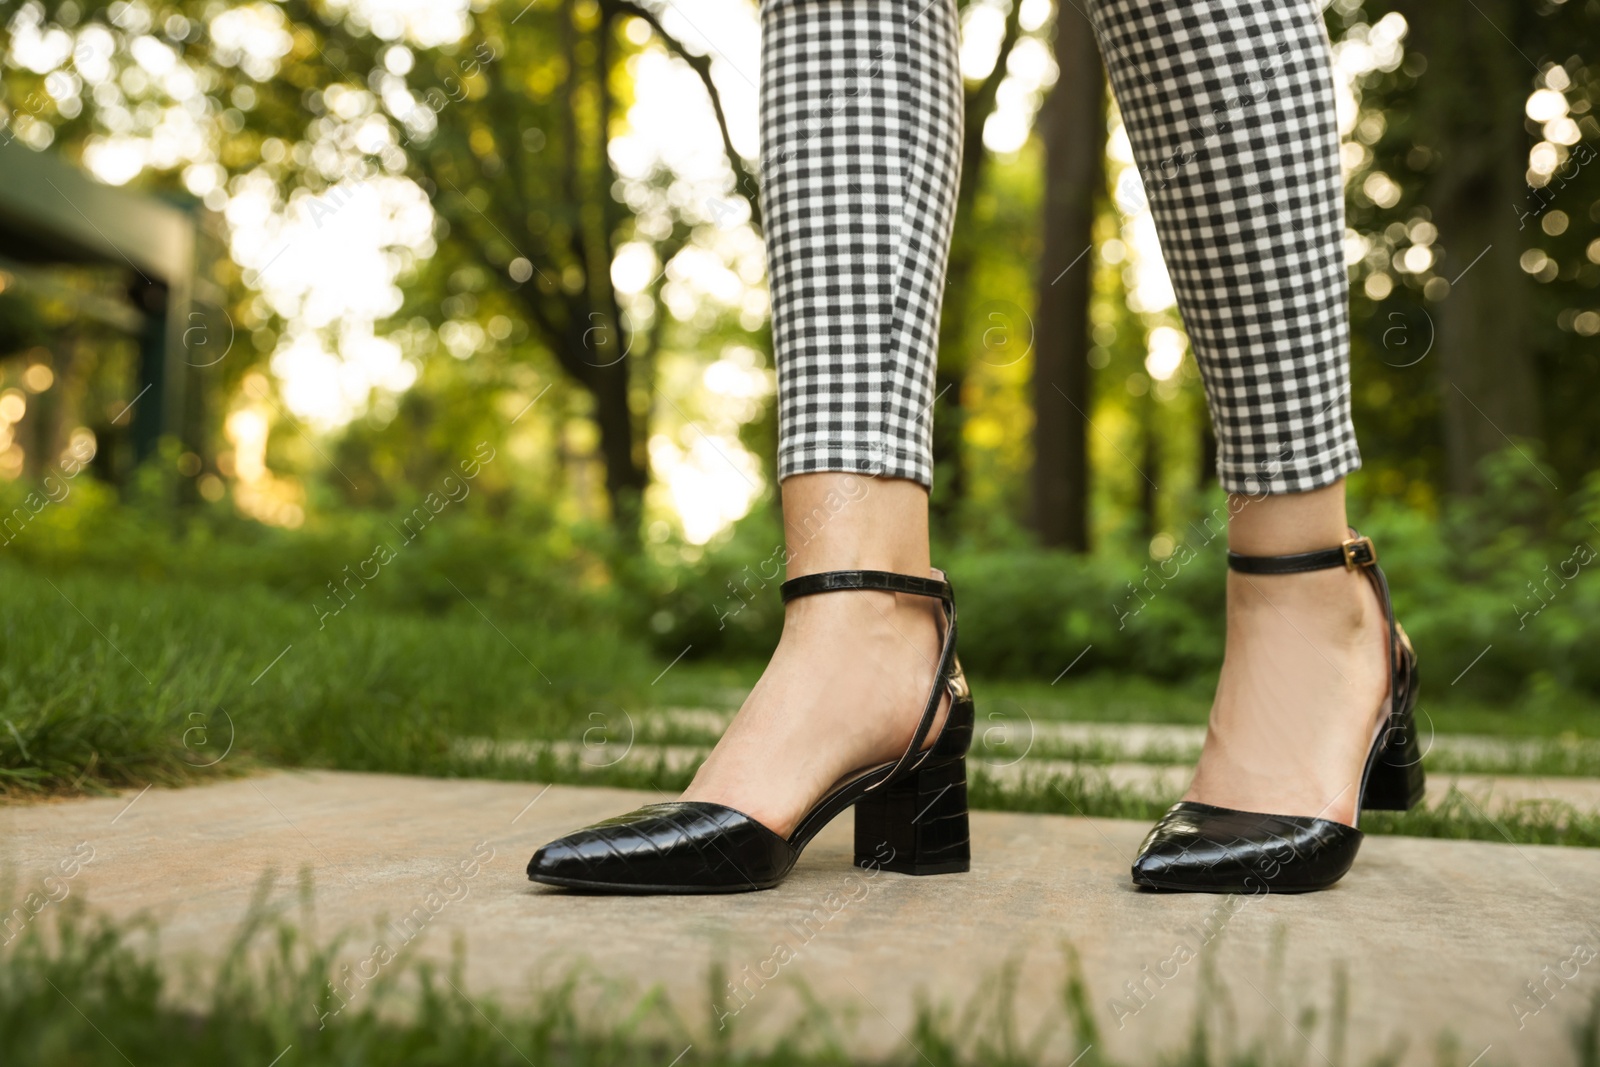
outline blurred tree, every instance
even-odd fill
[[[1459,493],[1477,489],[1481,460],[1504,447],[1506,436],[1525,439],[1537,436],[1540,428],[1535,347],[1527,343],[1531,288],[1519,262],[1524,226],[1514,209],[1523,192],[1531,139],[1524,127],[1524,104],[1539,68],[1524,56],[1500,27],[1516,31],[1526,5],[1518,0],[1483,0],[1476,17],[1438,4],[1406,3],[1401,8],[1411,27],[1407,44],[1427,59],[1431,70],[1418,79],[1410,115],[1415,141],[1411,150],[1428,159],[1420,192],[1447,247],[1440,263],[1452,289],[1436,304],[1448,487]],[[1463,93],[1460,79],[1471,70],[1473,91]]]
[[[626,0],[565,0],[545,7],[491,6],[477,15],[468,38],[414,66],[404,88],[433,113],[422,117],[418,149],[408,153],[409,170],[430,194],[434,209],[449,225],[452,259],[472,263],[509,290],[518,309],[562,368],[592,399],[607,492],[616,527],[630,537],[637,533],[641,497],[648,480],[644,423],[654,382],[640,379],[654,334],[634,329],[611,282],[611,267],[623,240],[646,241],[661,264],[669,263],[690,241],[693,221],[671,212],[666,226],[648,231],[617,195],[619,181],[608,151],[620,100],[629,83],[621,67],[621,21],[641,17],[671,52],[690,63],[712,98],[734,186],[760,217],[747,166],[733,149],[707,57],[694,55],[664,30],[654,12]],[[363,81],[386,81],[380,55],[373,54],[357,66]],[[350,56],[362,55],[364,39],[354,39],[340,23],[340,46]],[[645,294],[658,305],[664,269]]]
[[[1405,56],[1360,78],[1361,113],[1346,156],[1351,168],[1350,223],[1367,246],[1356,271],[1357,405],[1369,467],[1395,475],[1390,492],[1412,479],[1467,494],[1482,491],[1483,460],[1514,442],[1527,452],[1541,440],[1562,484],[1573,485],[1592,464],[1594,397],[1600,394],[1600,369],[1588,339],[1600,332],[1600,315],[1593,312],[1600,275],[1600,244],[1593,243],[1600,214],[1600,167],[1595,160],[1596,38],[1600,7],[1594,0],[1483,0],[1463,8],[1407,0],[1339,3],[1328,9],[1334,35],[1365,45],[1398,13]],[[1433,390],[1418,388],[1424,374],[1433,377]]]
[[[622,241],[643,242],[663,265],[687,245],[699,221],[666,194],[672,175],[661,173],[649,227],[624,203],[608,148],[631,88],[623,60],[641,46],[622,32],[626,21],[639,17],[666,49],[688,62],[711,95],[735,189],[759,216],[747,165],[733,150],[708,63],[666,32],[651,9],[627,0],[564,0],[551,4],[486,4],[469,17],[465,37],[430,47],[406,41],[397,19],[376,27],[361,10],[328,0],[288,0],[223,9],[208,0],[178,0],[155,8],[95,0],[32,0],[40,34],[66,33],[123,72],[122,87],[151,85],[134,48],[168,50],[199,73],[200,93],[181,103],[200,117],[227,186],[244,176],[271,181],[285,205],[304,193],[318,199],[312,211],[330,215],[369,182],[404,175],[423,188],[439,220],[432,264],[419,272],[413,256],[408,308],[429,328],[471,318],[491,291],[503,291],[539,343],[506,352],[515,361],[547,353],[589,398],[613,520],[624,533],[636,534],[641,495],[647,481],[644,422],[654,384],[638,374],[658,333],[634,328],[611,283],[611,268]],[[122,90],[75,99],[74,110],[41,108],[24,118],[52,127],[45,136],[78,153],[87,137],[126,127],[129,101]],[[253,32],[284,36],[284,54],[267,63],[211,36],[212,21],[227,11],[249,12]],[[278,333],[233,272],[239,319],[251,325],[268,352]],[[9,68],[13,99],[44,99],[35,72]],[[664,270],[644,295],[658,306]],[[247,368],[236,360],[226,371],[236,384]],[[169,173],[193,161],[181,157],[164,164]],[[156,166],[144,182],[171,181]]]
[[[973,199],[969,232],[982,238],[973,242],[974,256],[960,298],[966,309],[960,320],[962,333],[949,342],[966,355],[967,369],[961,381],[963,425],[961,455],[965,491],[958,510],[939,532],[982,537],[1010,537],[1027,513],[1032,458],[1028,428],[1033,420],[1030,392],[1035,341],[1033,281],[1042,243],[1039,225],[1043,171],[1039,141],[1032,139],[1014,154],[990,155],[984,182]],[[942,483],[935,482],[935,500],[942,491]]]
[[[1042,225],[1044,245],[1039,265],[1033,392],[1034,401],[1032,526],[1042,543],[1084,551],[1089,548],[1088,497],[1087,411],[1091,405],[1088,355],[1093,262],[1090,252],[1096,211],[1104,204],[1106,125],[1105,77],[1091,25],[1079,11],[1058,5],[1054,48],[1059,77],[1040,115],[1047,158]]]
[[[35,301],[29,299],[18,292],[12,287],[0,285],[0,356],[7,356],[42,343],[46,338],[46,324]]]
[[[975,210],[977,197],[985,182],[990,156],[983,139],[986,123],[997,107],[999,90],[1008,72],[1008,62],[1021,35],[1021,0],[1012,0],[1005,16],[1003,32],[992,67],[984,77],[964,87],[962,167],[958,189],[955,227],[949,256],[936,371],[932,450],[938,479],[932,501],[935,520],[948,525],[968,495],[967,466],[962,443],[967,420],[964,389],[971,366],[971,349],[964,343],[974,306],[972,279],[983,244],[995,235],[981,225]],[[1001,328],[1016,332],[1019,324],[1007,321]],[[959,7],[964,11],[971,0],[960,0]]]
[[[518,427],[519,438],[576,483],[604,485],[620,527],[630,530],[643,484],[659,352],[680,339],[663,308],[666,265],[714,226],[672,172],[619,177],[608,149],[634,100],[628,64],[641,50],[661,48],[687,62],[722,117],[710,59],[677,41],[660,0],[551,0],[477,4],[462,40],[430,46],[340,0],[31,1],[7,6],[8,37],[69,38],[50,70],[5,55],[0,115],[3,134],[72,154],[145,145],[130,180],[229,201],[241,188],[271,187],[270,212],[337,209],[352,192],[404,179],[425,191],[437,219],[433,237],[394,252],[405,306],[385,327],[424,368],[417,386],[334,453],[340,467],[415,484],[433,477],[425,452],[448,453],[471,435],[501,432],[528,399],[545,396]],[[1470,490],[1480,457],[1514,439],[1566,489],[1592,467],[1600,332],[1600,126],[1595,115],[1600,0],[1482,0],[1459,10],[1408,0],[1333,0],[1326,12],[1344,71],[1356,70],[1358,112],[1345,150],[1353,273],[1354,393],[1370,491],[1429,506],[1445,486]],[[1060,77],[1031,143],[997,163],[982,139],[991,114],[1027,112],[1025,62],[1040,32],[1010,0],[982,0],[999,52],[992,69],[966,85],[964,168],[941,347],[936,447],[942,512],[978,496],[1032,518],[1053,543],[1077,544],[1076,527],[1143,535],[1171,512],[1200,452],[1198,389],[1187,376],[1141,393],[1147,314],[1095,314],[1101,372],[1071,407],[1072,373],[1088,379],[1066,290],[1073,256],[1116,233],[1115,226],[1088,236],[1069,187],[1098,188],[1087,117],[1090,65],[1063,50],[1083,43],[1057,38]],[[240,330],[235,354],[207,371],[214,389],[235,392],[280,346],[289,327],[231,262],[218,266],[227,311]],[[1025,371],[979,357],[999,300],[1037,318],[1034,470],[1026,470]],[[733,189],[759,223],[754,167],[734,150],[724,121],[719,142]],[[641,292],[615,290],[611,268],[636,246],[662,270]],[[679,326],[685,347],[729,341],[734,316],[703,316]],[[87,398],[116,395],[93,380],[106,351],[89,336],[71,370]],[[283,41],[268,59],[214,32],[232,18],[254,44]],[[0,306],[0,330],[35,345],[21,310]],[[328,479],[344,501],[384,501],[383,490]],[[1164,468],[1147,494],[1125,453]],[[1067,504],[1054,534],[1042,522],[1047,489]],[[770,454],[770,412],[747,423],[762,454]],[[1071,459],[1088,415],[1096,420],[1086,459]],[[1014,99],[1000,89],[1008,76],[1026,91]],[[84,69],[105,60],[110,74],[89,78]],[[981,0],[958,0],[971,23]],[[314,460],[308,437],[287,443]],[[1176,436],[1171,412],[1196,433]],[[444,346],[461,359],[422,358]],[[1088,495],[1087,521],[1070,513]]]

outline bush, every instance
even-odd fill
[[[1450,504],[1437,516],[1398,502],[1352,503],[1362,531],[1374,537],[1392,586],[1397,613],[1417,648],[1429,693],[1453,687],[1453,694],[1485,700],[1563,701],[1575,694],[1600,698],[1600,657],[1587,654],[1600,625],[1600,519],[1600,472],[1571,500],[1554,502],[1520,454],[1512,453],[1489,466],[1490,488],[1479,501]],[[1214,674],[1222,654],[1226,548],[1219,522],[1196,519],[1169,559],[1157,561],[1112,544],[1086,556],[1041,548],[1015,533],[935,548],[957,589],[963,663],[973,674],[1052,680],[1081,654],[1072,672],[1119,671],[1171,682]],[[644,573],[641,601],[654,606],[648,636],[663,655],[765,657],[777,639],[782,617],[776,587],[782,579],[781,527],[764,510],[739,523],[694,563]],[[1225,516],[1227,503],[1219,492],[1206,502],[1208,515]]]
[[[779,637],[784,534],[774,509],[763,505],[708,546],[625,546],[602,528],[567,524],[532,503],[510,514],[494,513],[479,494],[450,505],[407,540],[404,509],[394,513],[338,512],[286,531],[241,519],[225,504],[178,515],[141,497],[121,503],[106,488],[80,476],[68,496],[7,535],[13,557],[50,571],[85,568],[231,589],[260,584],[302,604],[309,620],[348,591],[384,610],[436,615],[472,607],[494,619],[558,628],[610,645],[648,646],[663,658],[764,660]],[[1489,489],[1478,501],[1447,504],[1439,514],[1390,500],[1351,505],[1378,545],[1400,616],[1418,649],[1429,690],[1480,699],[1561,702],[1573,695],[1600,696],[1600,658],[1586,654],[1599,620],[1600,472],[1569,500],[1557,500],[1523,453],[1511,451],[1488,466]],[[1200,679],[1215,672],[1221,657],[1226,501],[1215,493],[1167,559],[1152,560],[1142,546],[1104,545],[1088,556],[1038,548],[1025,534],[1002,528],[934,550],[958,589],[964,663],[974,674],[1052,680],[1078,657],[1073,673],[1109,671],[1168,681]],[[380,545],[392,548],[393,558],[370,583],[351,579]],[[1,519],[28,490],[14,483],[0,487]]]
[[[300,529],[271,527],[238,515],[230,502],[178,511],[163,503],[171,493],[136,492],[127,500],[85,474],[34,515],[26,502],[32,489],[20,483],[0,483],[0,521],[12,518],[0,532],[0,543],[13,559],[50,572],[90,570],[156,581],[197,582],[219,590],[260,585],[303,605],[309,619],[350,599],[386,609],[431,614],[450,612],[470,600],[492,617],[614,632],[617,627],[619,590],[610,578],[617,549],[606,530],[560,523],[536,504],[509,515],[491,512],[481,496],[469,493],[433,512],[421,499],[391,511],[342,511],[312,518]]]

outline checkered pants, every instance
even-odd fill
[[[1087,0],[1206,390],[1219,447],[1218,473],[1224,489],[1240,493],[1305,491],[1327,485],[1360,466],[1349,414],[1347,284],[1343,254],[1343,196],[1329,46],[1316,0]],[[858,471],[932,484],[930,429],[941,297],[960,168],[963,109],[954,0],[762,0],[763,56],[761,91],[762,187],[779,387],[779,476],[818,471]],[[1084,17],[1070,1],[1060,17]]]

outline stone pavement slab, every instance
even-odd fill
[[[94,908],[116,916],[150,915],[162,926],[161,951],[177,958],[215,956],[245,912],[260,871],[279,870],[278,900],[292,902],[296,870],[314,870],[317,928],[369,930],[368,937],[444,959],[456,935],[467,945],[466,990],[511,1005],[535,987],[556,982],[580,961],[638,994],[660,985],[685,1018],[708,1032],[719,1018],[740,1040],[758,1044],[798,1018],[805,990],[837,1013],[865,1056],[903,1047],[918,1000],[960,1008],[991,991],[1004,968],[1015,967],[1014,1013],[1023,1036],[1054,1026],[1043,1059],[1066,1064],[1078,1050],[1061,1032],[1067,944],[1077,951],[1105,1051],[1137,1063],[1184,1040],[1206,968],[1214,969],[1240,1036],[1268,1033],[1307,1063],[1338,1062],[1338,1046],[1326,1022],[1340,968],[1349,978],[1344,1063],[1400,1048],[1403,1063],[1435,1063],[1435,1035],[1454,1033],[1459,1065],[1570,1063],[1569,1026],[1600,989],[1600,851],[1387,837],[1369,838],[1351,875],[1329,892],[1302,896],[1234,897],[1150,894],[1127,882],[1128,865],[1146,826],[1123,821],[982,812],[973,813],[974,869],[968,874],[918,878],[851,868],[850,818],[828,827],[781,888],[762,893],[700,898],[583,896],[532,886],[522,870],[536,845],[577,826],[660,797],[623,790],[329,772],[275,772],[185,789],[0,807],[0,861],[25,893],[72,855],[92,857],[68,884]],[[707,974],[720,963],[731,983],[712,991]]]
[[[1131,722],[1062,721],[1034,717],[1015,700],[1000,699],[994,708],[980,713],[979,730],[1010,752],[1053,746],[1085,750],[1114,759],[1149,762],[1192,763],[1199,753],[1206,734],[1205,726]],[[1463,761],[1490,762],[1503,765],[1525,765],[1556,750],[1580,765],[1600,765],[1600,740],[1588,738],[1510,737],[1437,732],[1430,717],[1423,709],[1419,723],[1423,753]],[[722,733],[734,713],[712,709],[662,708],[649,711],[634,724],[642,740],[649,740],[661,729],[691,730],[714,737]]]

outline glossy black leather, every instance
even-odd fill
[[[1235,893],[1302,892],[1326,888],[1344,875],[1351,867],[1363,835],[1360,830],[1332,820],[1244,812],[1196,802],[1181,802],[1172,806],[1146,837],[1133,868],[1134,882],[1152,888]]]
[[[647,893],[682,891],[688,882],[696,893],[733,892],[770,888],[791,870],[799,853],[790,843],[757,821],[727,806],[705,803],[674,802],[649,805],[576,831],[536,851],[527,869],[531,880],[571,888]]]
[[[967,787],[964,760],[932,762],[918,771],[860,799],[855,806],[855,865],[917,875],[963,872],[970,868]]]
[[[975,714],[970,691],[955,652],[957,622],[949,583],[873,570],[814,574],[784,584],[783,599],[839,590],[873,589],[935,597],[944,605],[946,623],[936,678],[913,738],[900,758],[852,774],[821,797],[786,840],[750,816],[720,804],[677,802],[651,805],[576,831],[537,850],[527,867],[530,880],[573,889],[619,893],[716,893],[768,889],[783,880],[813,836],[842,812],[857,804],[856,864],[921,875],[968,870],[969,854],[964,760],[974,730]],[[931,744],[924,745],[947,695],[950,709]]]
[[[1368,538],[1355,537],[1346,545],[1303,553],[1275,556],[1251,556],[1228,552],[1228,562],[1230,569],[1244,573],[1261,574],[1290,574],[1341,566],[1369,566],[1376,563],[1376,550]]]
[[[882,571],[852,570],[813,573],[785,581],[780,587],[780,596],[784,604],[798,597],[828,592],[851,590],[871,590],[904,593],[936,598],[947,602],[953,600],[953,589],[947,581]]]
[[[1357,828],[1329,819],[1241,811],[1187,800],[1173,805],[1149,832],[1132,867],[1133,882],[1152,889],[1233,893],[1304,892],[1326,888],[1339,880],[1352,866],[1364,835]],[[1376,562],[1376,552],[1356,549],[1357,565],[1375,589],[1389,630],[1390,715],[1373,742],[1359,787],[1360,810],[1407,810],[1423,797],[1424,777],[1414,715],[1417,694],[1417,655],[1394,616],[1386,578]],[[1346,565],[1347,551],[1344,547],[1286,557],[1236,557],[1230,554],[1230,568],[1253,573],[1288,573]],[[1284,569],[1274,570],[1264,564],[1273,559],[1288,561]],[[1250,565],[1236,566],[1235,559],[1250,559]]]

